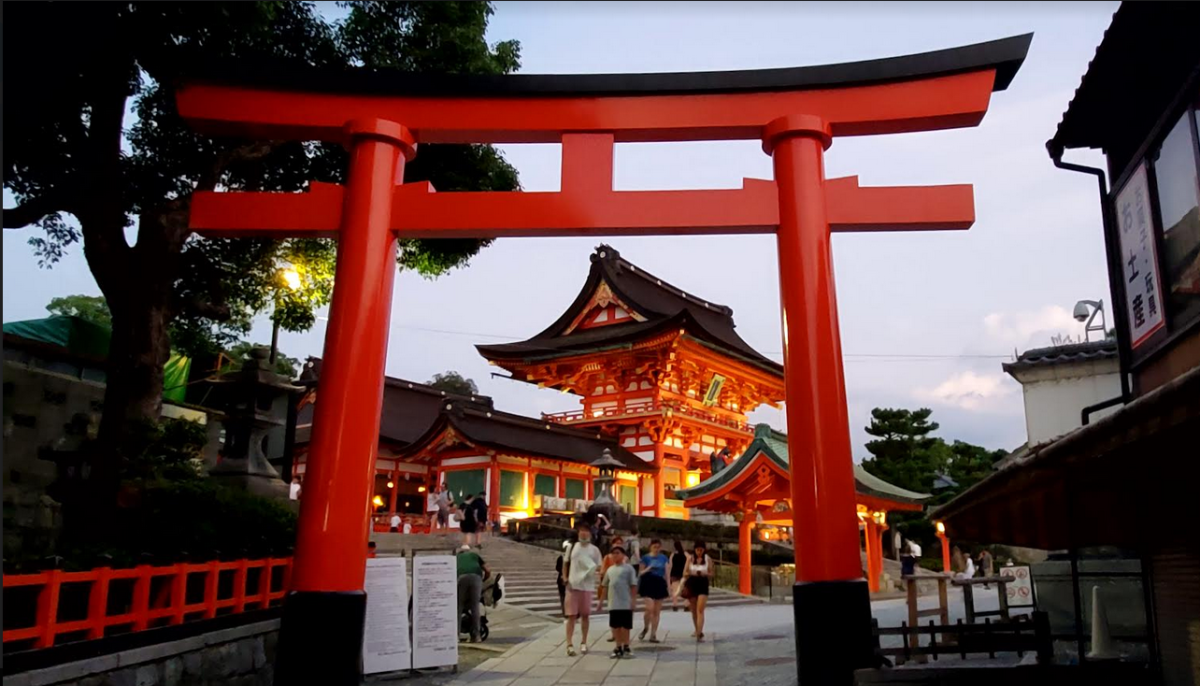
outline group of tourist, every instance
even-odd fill
[[[669,556],[664,553],[660,539],[650,540],[647,554],[642,555],[635,529],[628,538],[613,536],[605,556],[595,541],[593,527],[582,520],[577,526],[574,538],[563,543],[563,552],[556,565],[561,607],[566,620],[566,655],[575,656],[574,636],[576,624],[580,627],[581,637],[580,652],[587,654],[591,613],[602,611],[607,602],[611,635],[608,641],[614,643],[612,659],[632,657],[631,638],[638,597],[642,600],[643,621],[639,639],[658,644],[658,630],[663,604],[670,597],[675,611],[680,597],[684,599],[692,615],[695,640],[704,641],[704,616],[713,568],[702,542],[694,543],[692,554],[687,554],[679,540],[674,541],[674,552]]]
[[[994,569],[994,558],[990,550],[984,548],[974,557],[969,552],[965,554],[959,546],[953,546],[951,556],[951,570],[957,579],[971,579],[978,575],[984,578],[992,576]]]
[[[428,498],[429,522],[430,531],[447,528],[456,523],[464,537],[463,542],[467,545],[478,545],[482,535],[487,533],[493,523],[489,522],[489,510],[485,492],[469,496],[460,502],[455,502],[452,494],[443,484],[439,484]]]

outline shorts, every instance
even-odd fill
[[[609,627],[613,629],[632,629],[633,625],[633,610],[609,610]]]
[[[565,602],[565,613],[567,617],[588,616],[592,613],[594,591],[589,591],[577,590],[568,588],[566,593]]]
[[[684,588],[688,591],[688,597],[709,596],[709,579],[706,577],[697,576],[687,577]]]
[[[640,597],[652,600],[661,600],[669,597],[669,590],[665,579],[653,573],[648,573],[641,576],[638,586],[638,595]]]
[[[460,529],[462,533],[473,534],[477,532],[477,523],[473,521],[463,520],[460,524]]]
[[[449,512],[448,509],[439,509],[436,514],[436,521],[440,527],[444,527],[447,525]]]

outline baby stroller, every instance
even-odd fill
[[[489,629],[488,608],[496,607],[504,595],[504,582],[502,574],[495,574],[484,580],[482,588],[480,603],[480,622],[479,641],[486,641],[490,633]],[[464,612],[460,617],[460,634],[470,634],[471,626],[470,612]]]

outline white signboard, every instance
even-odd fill
[[[1147,174],[1143,163],[1116,196],[1116,208],[1119,244],[1123,264],[1122,268],[1126,293],[1126,307],[1131,331],[1132,347],[1136,348],[1154,333],[1164,326],[1160,280],[1149,198]]]
[[[363,651],[363,673],[371,674],[412,669],[412,657],[409,633],[407,562],[403,557],[368,559],[364,586],[367,596],[367,602]]]
[[[1005,585],[1009,607],[1031,607],[1035,605],[1032,583],[1029,566],[1006,566],[1000,568],[1000,575],[1014,579]]]
[[[414,558],[413,583],[413,669],[457,665],[458,661],[457,570],[456,558],[452,555],[419,555]]]

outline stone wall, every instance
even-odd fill
[[[3,425],[3,450],[4,548],[6,552],[19,545],[29,552],[49,554],[61,518],[59,504],[46,495],[46,489],[56,477],[56,464],[39,456],[46,450],[67,451],[76,449],[98,430],[105,388],[104,384],[6,359],[4,366]]]
[[[279,620],[271,620],[212,632],[178,640],[161,643],[4,677],[2,686],[50,686],[70,684],[74,686],[206,686],[210,684],[233,686],[271,686]]]

